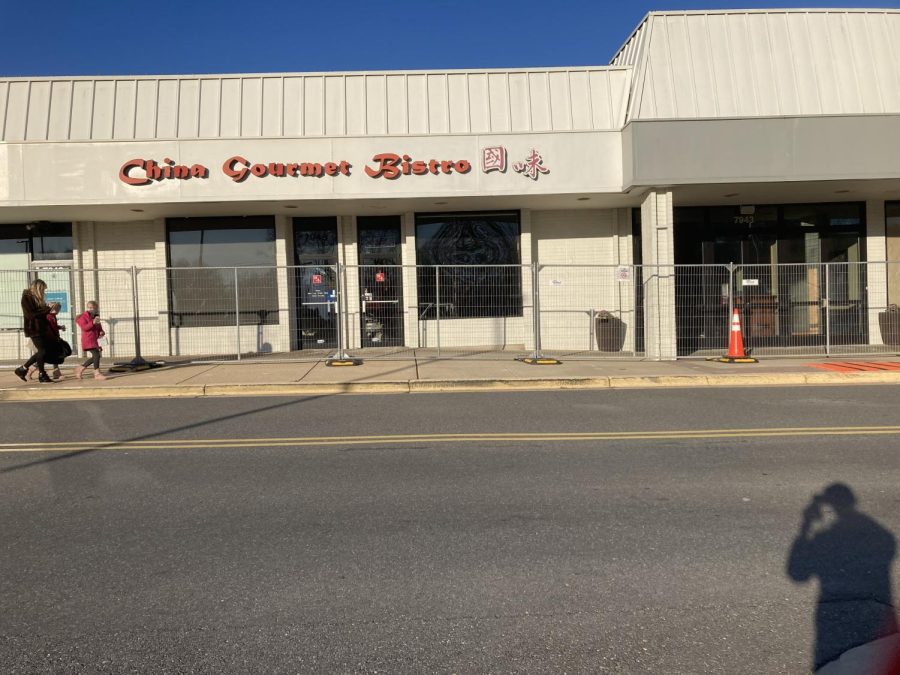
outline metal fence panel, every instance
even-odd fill
[[[313,265],[282,267],[71,269],[60,267],[33,269],[0,269],[0,358],[23,361],[32,349],[22,333],[20,293],[38,274],[48,282],[48,298],[65,302],[60,323],[70,329],[66,336],[80,354],[74,319],[90,299],[98,301],[108,340],[103,358],[125,362],[138,354],[148,359],[222,362],[264,359],[318,361],[337,354],[374,359],[441,358],[516,358],[535,354],[565,359],[625,358],[630,359],[704,358],[727,351],[731,313],[736,308],[741,314],[745,346],[756,356],[788,356],[896,354],[900,348],[900,313],[889,305],[890,280],[900,280],[900,263],[829,263],[761,265],[459,265],[437,266],[365,265]]]

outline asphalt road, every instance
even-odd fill
[[[900,527],[900,386],[349,396],[2,404],[0,408],[0,668],[3,673],[452,672],[798,673],[811,667],[817,621],[831,651],[858,640],[887,609],[872,593],[871,579],[895,580],[889,550]],[[803,512],[813,495],[834,482],[846,483],[860,500],[853,520],[823,513],[832,521],[856,523],[831,543],[826,558],[839,561],[839,593],[817,610],[818,582],[797,583],[785,569]],[[374,435],[404,437],[360,441]]]

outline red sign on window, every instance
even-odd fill
[[[376,272],[375,277],[375,282],[385,282],[385,274],[382,272]]]
[[[318,274],[314,274],[313,276],[312,274],[312,284],[315,285],[320,285],[322,282],[322,275]]]

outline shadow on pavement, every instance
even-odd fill
[[[836,659],[849,649],[895,633],[898,628],[892,593],[891,567],[896,551],[896,540],[891,532],[857,508],[857,500],[852,490],[844,483],[834,483],[815,495],[804,510],[799,532],[792,545],[787,562],[787,574],[794,582],[805,583],[816,577],[820,583],[815,615],[815,642],[812,668],[816,670]]]
[[[167,434],[196,429],[208,425],[269,411],[276,410],[332,396],[334,394],[322,394],[255,408],[251,410],[221,416],[151,433],[104,443],[91,447],[63,453],[7,467],[0,470],[0,474],[5,474],[35,466],[72,458],[130,442],[143,441],[163,436]]]

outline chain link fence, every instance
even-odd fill
[[[76,318],[89,300],[98,302],[108,339],[103,357],[121,362],[136,357],[166,361],[221,362],[265,359],[318,361],[335,356],[369,359],[554,357],[561,360],[702,358],[721,355],[727,348],[732,310],[740,311],[745,345],[756,356],[789,356],[894,354],[900,352],[900,313],[889,302],[888,287],[900,285],[900,263],[824,263],[820,264],[635,266],[629,265],[495,265],[410,266],[392,265],[313,265],[284,267],[69,269],[0,270],[0,359],[19,362],[30,354],[30,342],[22,335],[21,292],[38,275],[48,283],[48,300],[62,301],[59,323],[67,328],[66,338],[78,349]]]

